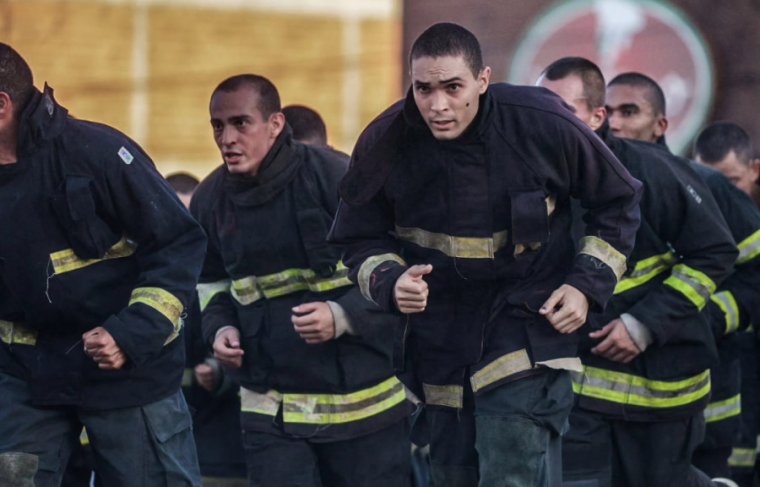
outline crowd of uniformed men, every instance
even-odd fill
[[[30,67],[11,46],[0,44],[0,329],[0,485],[180,486],[185,485],[318,486],[642,486],[759,485],[755,462],[760,415],[756,325],[760,325],[760,165],[746,131],[731,122],[709,123],[697,137],[691,160],[671,153],[666,142],[668,123],[664,91],[644,73],[622,73],[608,81],[590,60],[570,56],[551,63],[532,87],[492,83],[476,37],[459,25],[439,22],[418,37],[408,56],[412,84],[405,98],[378,115],[362,133],[350,158],[328,146],[320,115],[305,106],[281,107],[277,89],[264,75],[242,74],[223,80],[209,96],[210,128],[224,162],[201,182],[183,172],[163,179],[141,147],[111,127],[70,117],[49,88],[35,89]]]

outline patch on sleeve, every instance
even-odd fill
[[[122,146],[119,150],[118,153],[119,157],[121,158],[124,163],[128,165],[131,164],[134,159],[134,157],[126,148]]]

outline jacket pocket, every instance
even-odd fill
[[[66,235],[70,245],[78,257],[85,259],[94,259],[103,257],[106,253],[122,236],[118,233],[113,231],[97,214],[95,201],[92,190],[92,182],[90,178],[83,176],[66,176],[58,192],[51,197],[53,209]]]
[[[515,247],[515,256],[527,249],[536,250],[544,243],[548,242],[549,232],[549,219],[550,209],[544,190],[519,191],[510,193],[511,213],[511,240]]]

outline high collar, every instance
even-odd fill
[[[474,142],[480,140],[485,132],[489,124],[494,111],[493,107],[495,102],[490,94],[490,90],[487,89],[485,93],[480,95],[478,112],[470,125],[460,136],[452,140],[439,141],[445,144],[452,143],[463,143]],[[414,99],[412,88],[410,88],[407,93],[404,104],[403,111],[404,118],[409,126],[416,130],[424,130],[428,135],[433,136],[419,110]]]
[[[252,176],[226,173],[226,184],[231,196],[236,203],[244,206],[261,204],[269,200],[277,194],[291,182],[301,164],[300,158],[294,157],[295,151],[291,128],[286,124],[283,130],[278,136],[262,162],[256,175]]]
[[[52,88],[45,84],[43,91],[35,90],[31,98],[23,110],[20,118],[17,149],[19,160],[59,134],[62,130],[68,113],[66,109],[57,103],[54,97]]]

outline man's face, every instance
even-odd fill
[[[418,109],[434,137],[439,140],[452,140],[460,136],[474,120],[479,108],[479,96],[487,90],[490,74],[490,68],[486,67],[475,77],[463,56],[454,56],[434,57],[423,56],[412,61],[411,71],[414,99]]]
[[[583,83],[579,76],[572,74],[561,79],[555,80],[549,80],[545,77],[542,77],[538,80],[537,85],[546,88],[559,96],[570,108],[574,115],[593,130],[595,130],[600,127],[604,120],[605,114],[603,106],[592,110],[589,106],[588,99],[585,97]]]
[[[738,188],[747,194],[751,196],[756,184],[760,167],[755,159],[744,163],[732,149],[722,160],[715,163],[708,164],[714,169],[718,170]],[[702,162],[699,157],[697,155],[697,161]]]
[[[649,142],[654,142],[665,133],[667,122],[664,116],[656,114],[651,104],[646,97],[647,89],[643,87],[620,84],[608,86],[606,93],[607,110],[610,129],[614,135],[623,138],[641,140]]]
[[[214,138],[229,172],[235,174],[254,176],[283,128],[284,117],[279,113],[271,114],[266,120],[258,108],[258,93],[250,87],[244,86],[233,92],[216,92],[212,97],[210,104],[210,115]]]

